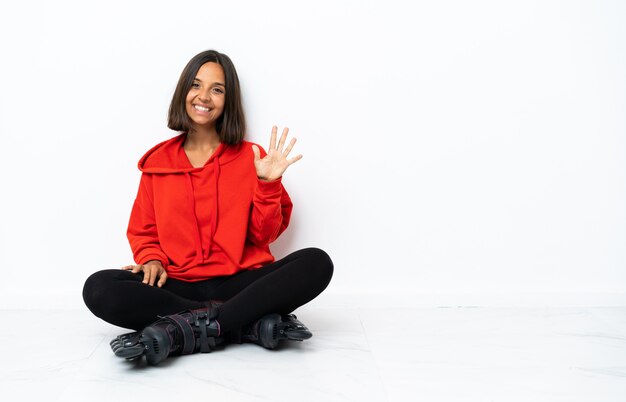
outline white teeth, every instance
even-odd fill
[[[195,109],[199,111],[207,112],[211,109],[202,106],[196,105],[194,105]]]

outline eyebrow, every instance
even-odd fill
[[[214,82],[213,85],[218,85],[226,87],[224,86],[226,85],[220,82]],[[198,81],[201,82],[203,81],[197,78],[194,78],[194,81]]]

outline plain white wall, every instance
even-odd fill
[[[278,258],[302,247],[317,246],[327,250],[335,262],[335,276],[326,293],[401,291],[414,298],[425,293],[473,294],[541,292],[624,293],[626,281],[626,84],[626,5],[619,1],[314,1],[201,1],[13,2],[0,5],[0,86],[1,255],[0,308],[82,308],[81,289],[86,276],[99,269],[116,268],[133,262],[124,233],[140,175],[135,164],[148,148],[177,134],[166,128],[167,108],[180,72],[192,55],[214,48],[231,56],[241,80],[249,126],[248,139],[268,147],[271,125],[288,126],[298,142],[294,150],[305,157],[286,171],[284,183],[296,203],[291,228],[271,247]]]

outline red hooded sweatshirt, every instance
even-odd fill
[[[193,168],[182,146],[186,137],[184,133],[151,148],[139,161],[138,166],[142,173],[138,193],[132,209],[127,234],[136,264],[143,264],[151,260],[160,260],[169,277],[191,282],[232,274],[242,270],[259,268],[275,260],[268,247],[288,226],[292,209],[292,202],[280,179],[266,183],[257,178],[251,142],[243,141],[237,145],[220,144],[203,167]],[[265,149],[259,146],[262,158],[266,155]]]

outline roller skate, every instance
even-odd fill
[[[269,349],[274,349],[278,346],[279,342],[284,340],[301,341],[311,338],[312,334],[307,327],[292,314],[282,314],[273,313],[264,316],[258,320],[246,326],[241,330],[239,343],[245,342],[254,343]]]
[[[140,332],[133,332],[121,335],[111,341],[110,345],[116,356],[130,360],[138,359],[145,355],[148,365],[156,365],[171,355],[182,355],[200,352],[207,353],[224,343],[224,339],[221,335],[218,321],[214,319],[219,311],[210,307],[200,309],[188,310],[175,314],[162,317],[157,321],[146,327]]]

